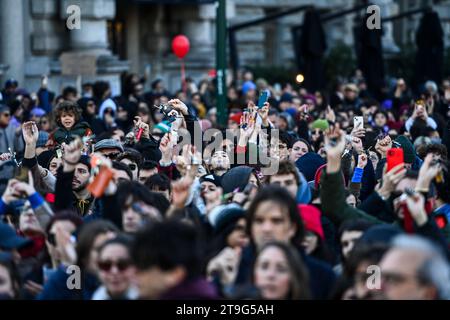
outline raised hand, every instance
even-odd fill
[[[171,144],[170,133],[166,133],[161,139],[159,146],[160,152],[161,150],[162,156],[161,161],[165,163],[171,162],[172,158],[172,151]]]
[[[77,138],[68,144],[63,144],[64,153],[63,157],[64,163],[64,171],[73,171],[75,166],[78,162],[81,157],[81,151],[83,147],[82,143],[79,137],[77,137]]]
[[[332,123],[335,123],[336,121],[336,116],[334,110],[328,105],[325,112],[326,120]]]
[[[262,125],[265,127],[269,126],[268,116],[269,112],[270,106],[269,102],[265,102],[262,108],[257,109],[257,112],[259,116],[260,116],[262,121]]]
[[[175,207],[180,209],[184,208],[186,202],[188,198],[190,190],[190,186],[192,185],[192,180],[186,176],[179,180],[172,183],[172,203]]]
[[[251,113],[247,112],[244,112],[240,120],[240,134],[238,146],[246,146],[247,143],[255,128],[255,124],[256,112]]]
[[[389,135],[386,135],[386,137],[377,141],[375,146],[375,150],[379,153],[381,154],[381,158],[386,158],[387,151],[391,148],[392,148],[392,141]]]
[[[345,138],[345,133],[340,129],[338,124],[335,125],[326,130],[324,137],[325,145],[325,149],[327,153],[327,157],[336,158],[340,159],[345,148],[346,143]]]
[[[34,194],[36,191],[34,187],[34,183],[33,176],[31,172],[32,171],[28,171],[28,183],[26,182],[18,181],[14,186],[15,191],[20,194],[24,194],[28,197]]]
[[[17,196],[15,189],[15,185],[20,182],[19,181],[15,179],[9,179],[5,190],[2,196],[2,201],[7,205],[14,201],[18,200],[18,194]]]
[[[425,158],[423,163],[420,169],[418,178],[416,186],[416,190],[421,191],[425,191],[429,189],[431,181],[433,180],[442,169],[442,165],[435,159],[433,154],[428,154]]]
[[[22,134],[26,145],[33,145],[35,146],[37,142],[39,134],[39,131],[35,122],[31,121],[27,122],[25,122],[22,126]]]
[[[407,194],[406,203],[409,211],[412,217],[416,223],[419,227],[424,225],[428,220],[428,216],[425,209],[425,199],[423,195],[419,193],[415,192],[411,192],[410,194]]]
[[[387,165],[385,165],[382,178],[382,183],[377,189],[378,194],[385,199],[388,198],[395,189],[396,185],[403,179],[406,173],[406,169],[403,163],[394,167],[387,173]]]
[[[219,273],[220,280],[222,285],[228,285],[233,283],[237,275],[239,263],[242,251],[240,247],[236,248],[226,247],[215,257],[208,263],[207,270],[208,279],[212,279],[215,273]]]
[[[149,125],[146,123],[142,121],[141,117],[137,116],[136,116],[134,120],[133,120],[136,133],[141,129],[143,130],[141,138],[142,137],[148,139],[150,138],[150,134]]]
[[[368,162],[368,158],[366,154],[364,153],[360,154],[359,153],[358,158],[357,167],[363,169],[364,169]]]
[[[170,105],[176,110],[180,112],[184,115],[188,115],[188,108],[185,103],[178,99],[172,99],[168,101],[169,106]]]

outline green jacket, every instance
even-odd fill
[[[343,177],[340,172],[329,174],[324,170],[321,176],[320,196],[322,211],[338,228],[345,220],[362,218],[375,223],[385,223],[361,210],[350,206],[346,203]]]
[[[75,124],[71,130],[68,130],[63,127],[58,127],[58,129],[54,132],[53,137],[54,141],[59,145],[63,143],[63,142],[68,143],[69,143],[73,140],[75,136],[83,137],[84,136],[90,135],[92,132],[88,123],[86,122],[79,122]]]
[[[346,202],[344,190],[344,182],[341,172],[329,174],[324,170],[323,174],[321,176],[321,184],[320,195],[322,212],[334,223],[337,228],[344,222],[348,220],[362,218],[377,224],[387,223],[367,213],[366,212],[350,206]],[[416,229],[416,232],[431,239],[439,241],[439,237],[443,237],[447,244],[450,244],[450,226],[448,225],[442,229],[438,229],[434,222],[431,222],[434,219],[429,219],[430,222],[425,226]],[[441,233],[439,234],[433,235],[434,232]],[[398,224],[397,220],[394,224]]]

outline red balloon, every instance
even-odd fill
[[[189,39],[186,36],[182,35],[178,35],[173,39],[172,44],[172,49],[174,53],[177,57],[181,59],[185,57],[189,51],[190,47]]]

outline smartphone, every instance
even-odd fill
[[[388,172],[393,168],[398,165],[402,163],[404,163],[404,153],[402,148],[392,148],[387,151],[386,163],[387,161],[387,172]]]
[[[261,109],[263,107],[265,102],[267,102],[268,98],[268,94],[267,90],[263,90],[260,95],[258,102],[258,108]]]
[[[364,127],[364,120],[362,116],[356,116],[352,119],[354,120],[353,125],[354,123],[354,127],[355,131],[357,129],[363,129]]]

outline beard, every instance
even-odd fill
[[[76,179],[77,185],[74,186],[74,183],[72,183],[72,190],[76,192],[77,192],[81,191],[87,187],[88,183],[88,181],[86,181],[83,183],[82,183],[77,180]]]

